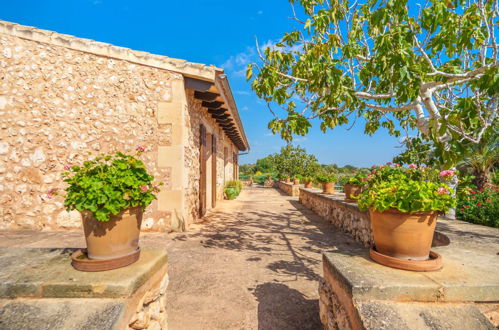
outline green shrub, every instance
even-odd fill
[[[227,197],[227,199],[232,200],[236,198],[239,194],[238,189],[239,188],[230,186],[225,188],[225,193]]]
[[[458,219],[473,223],[499,228],[499,186],[495,185],[490,185],[479,190],[467,189],[459,195],[456,213]]]
[[[225,194],[226,194],[228,199],[235,199],[240,193],[242,189],[243,185],[241,181],[239,180],[231,180],[226,183],[224,190]]]

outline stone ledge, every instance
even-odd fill
[[[131,295],[167,263],[167,254],[165,250],[146,249],[142,250],[140,259],[136,263],[123,268],[102,272],[81,272],[74,269],[71,265],[70,255],[75,249],[38,249],[0,248],[0,298],[18,298],[22,297],[39,298],[112,298],[127,297]]]
[[[71,36],[50,31],[0,20],[0,33],[34,41],[67,48],[97,55],[124,60],[134,63],[158,68],[180,73],[186,76],[210,81],[214,81],[217,71],[222,72],[222,70],[215,67],[197,63],[192,63],[185,60],[170,58],[166,56],[152,54],[147,52],[137,51],[130,49],[88,39]]]
[[[300,192],[300,189],[301,185],[296,185],[292,183],[288,183],[279,181],[275,181],[275,186],[282,191],[288,195],[294,197],[299,196]]]
[[[352,249],[347,252],[332,252],[323,254],[324,273],[325,279],[333,279],[339,282],[346,292],[356,299],[431,302],[492,302],[499,301],[499,285],[498,270],[493,258],[489,258],[488,263],[479,268],[467,266],[468,261],[476,256],[466,255],[458,262],[448,254],[443,253],[444,263],[443,269],[439,271],[422,273],[399,270],[386,267],[373,262],[365,248]]]
[[[125,304],[121,301],[117,301],[109,299],[76,299],[69,300],[51,299],[32,299],[20,301],[18,300],[0,300],[0,329],[49,329],[53,330],[66,329],[76,330],[93,329],[118,329],[117,325],[124,314]]]

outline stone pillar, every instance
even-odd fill
[[[185,123],[185,111],[187,111],[187,104],[185,88],[183,79],[171,81],[171,99],[167,102],[159,102],[157,112],[158,127],[160,131],[167,129],[171,129],[171,142],[163,141],[159,141],[158,145],[157,160],[158,169],[170,169],[170,182],[158,195],[158,211],[165,211],[171,213],[171,225],[174,230],[185,230],[190,220],[187,215],[185,203],[185,190],[187,186],[187,172],[185,169],[185,159],[184,142],[187,138],[187,129]]]

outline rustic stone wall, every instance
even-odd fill
[[[0,68],[2,75],[0,82],[0,212],[0,229],[30,228],[36,229],[76,228],[81,226],[79,213],[64,211],[62,194],[51,194],[56,190],[61,193],[65,186],[60,176],[66,164],[78,164],[95,154],[133,150],[138,145],[144,145],[148,150],[141,157],[156,180],[164,182],[163,190],[172,190],[172,167],[158,165],[158,146],[167,147],[172,144],[172,125],[167,123],[158,124],[158,105],[172,103],[172,93],[185,92],[171,87],[183,85],[183,78],[181,74],[116,58],[106,57],[51,44],[26,39],[0,33]],[[191,125],[191,134],[185,137],[185,167],[189,172],[185,184],[186,207],[192,215],[192,219],[196,219],[199,187],[199,120],[206,120],[214,131],[218,127],[194,99],[190,93],[185,125]],[[171,230],[171,212],[158,207],[158,201],[154,201],[146,210],[142,230],[165,231]],[[226,139],[218,144],[223,157],[223,145],[234,151],[232,143]],[[223,194],[223,179],[218,178],[218,196]],[[225,171],[231,173],[229,167],[232,162],[231,156]],[[223,158],[216,162],[221,166]],[[223,136],[222,132],[218,129],[219,136]],[[219,171],[222,177],[222,167]]]
[[[300,185],[295,185],[292,183],[288,183],[279,181],[275,181],[275,186],[279,189],[285,193],[290,196],[299,196],[300,194]]]
[[[348,315],[343,305],[339,302],[338,298],[330,286],[322,277],[319,281],[319,298],[320,318],[323,325],[324,330],[349,329],[351,328],[351,325],[349,324]]]
[[[189,135],[188,140],[185,146],[185,167],[188,172],[188,178],[189,182],[186,189],[187,209],[187,213],[191,215],[192,219],[199,219],[199,192],[200,188],[199,184],[200,162],[200,125],[202,124],[206,127],[207,133],[216,135],[217,145],[216,163],[217,165],[217,200],[223,199],[223,193],[225,182],[233,179],[233,160],[231,155],[237,151],[233,144],[216,122],[201,105],[201,101],[194,98],[194,91],[187,91],[188,110],[186,116],[186,126],[188,127]],[[211,209],[211,201],[208,201],[207,209]],[[224,150],[228,150],[224,158]],[[211,181],[207,184],[211,187]],[[211,149],[207,152],[211,153]]]
[[[129,329],[139,330],[146,329],[167,329],[166,295],[166,291],[169,283],[169,278],[168,274],[165,274],[159,285],[152,286],[142,297],[137,305],[136,311],[129,321]]]
[[[321,190],[314,188],[300,188],[299,197],[299,202],[316,213],[323,218],[327,220],[337,227],[350,235],[357,241],[361,243],[365,246],[369,246],[373,244],[369,213],[360,211],[356,203],[350,203],[344,202],[344,193],[336,193],[332,195],[321,194]]]

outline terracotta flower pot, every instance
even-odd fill
[[[285,181],[286,183],[290,183],[291,182],[290,178],[286,178]]]
[[[355,195],[355,197],[359,195],[362,192],[363,188],[362,186],[354,184],[346,184],[344,185],[345,201],[352,202],[357,202],[357,199],[353,198]]]
[[[296,185],[300,184],[300,180],[298,179],[294,179],[293,182],[294,185]]]
[[[111,216],[110,220],[106,222],[96,220],[90,212],[82,212],[83,227],[87,244],[87,254],[90,259],[103,260],[114,259],[135,253],[138,249],[138,245],[143,212],[142,207],[135,207],[124,210],[120,214]]]
[[[324,195],[325,194],[333,194],[334,192],[335,187],[335,183],[333,182],[324,182],[326,183],[322,183],[322,187]]]
[[[304,187],[307,188],[312,188],[313,187],[313,183],[311,182],[305,182]]]
[[[378,212],[370,209],[370,214],[371,224],[376,250],[380,253],[392,257],[409,260],[428,260],[433,237],[437,220],[438,212],[434,211],[410,213],[404,213],[397,210],[389,210],[382,212]]]

